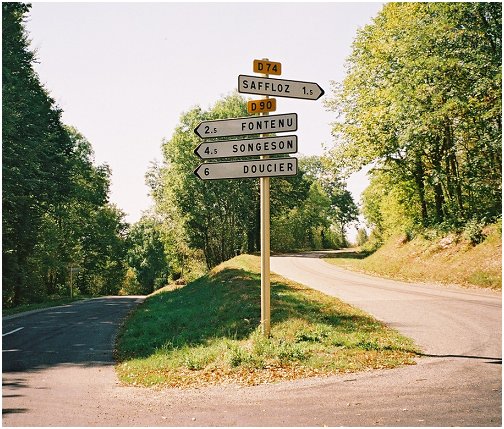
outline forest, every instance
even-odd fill
[[[368,228],[360,228],[357,245],[367,241],[374,250],[396,231],[411,238],[426,231],[470,231],[475,244],[481,238],[482,227],[501,218],[502,190],[502,134],[501,3],[390,3],[356,35],[343,82],[333,82],[332,93],[325,96],[325,107],[334,113],[334,145],[321,156],[299,157],[299,174],[291,178],[274,178],[271,182],[271,248],[278,252],[306,249],[331,249],[347,246],[346,233],[362,213]],[[62,123],[61,111],[32,67],[37,58],[30,49],[25,23],[31,6],[21,3],[2,3],[3,114],[2,119],[2,275],[4,308],[66,296],[70,294],[70,285],[81,296],[127,293],[149,293],[173,281],[188,281],[237,254],[259,251],[259,186],[257,180],[200,181],[193,173],[200,161],[193,151],[202,142],[193,131],[201,121],[247,116],[247,100],[235,92],[221,98],[206,110],[198,106],[182,113],[171,137],[161,142],[163,161],[151,165],[145,177],[155,204],[136,224],[127,224],[123,211],[110,202],[110,166],[95,164],[92,145],[75,127]],[[370,183],[360,202],[354,201],[345,184],[349,174],[370,167]]]
[[[425,228],[446,230],[470,228],[493,222],[501,216],[502,198],[502,28],[502,5],[498,3],[392,3],[384,6],[372,24],[365,27],[357,34],[347,66],[347,75],[343,82],[333,84],[333,95],[326,106],[335,112],[337,119],[333,129],[335,144],[330,155],[334,168],[340,171],[356,171],[365,166],[372,166],[371,181],[362,198],[362,210],[378,243],[398,229],[410,236]]]

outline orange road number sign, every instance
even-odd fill
[[[264,60],[254,60],[253,63],[253,71],[256,73],[268,74],[277,75],[281,75],[281,63],[277,62],[272,62]]]
[[[248,101],[247,106],[248,113],[252,114],[259,113],[263,113],[272,112],[276,111],[276,99],[272,98],[267,99],[259,100],[254,100]]]

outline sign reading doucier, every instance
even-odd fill
[[[246,117],[231,119],[204,121],[197,126],[194,131],[200,138],[207,138],[233,136],[266,133],[289,132],[297,130],[297,113],[288,113],[290,114],[273,115],[261,117]]]
[[[278,158],[276,159],[271,159],[247,161],[213,163],[201,164],[194,172],[197,177],[204,180],[226,179],[267,177],[280,176],[293,176],[297,174],[297,158]]]

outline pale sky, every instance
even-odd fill
[[[299,155],[322,155],[322,145],[333,146],[330,123],[336,119],[334,113],[325,111],[322,100],[331,96],[330,80],[342,81],[345,73],[344,63],[358,29],[369,23],[382,7],[382,3],[300,3],[296,2],[212,3],[35,3],[29,14],[27,29],[39,62],[35,67],[42,82],[63,112],[63,122],[76,128],[92,143],[97,164],[106,163],[112,168],[111,200],[127,214],[127,221],[134,222],[153,204],[144,177],[151,161],[162,161],[161,141],[171,137],[182,113],[198,105],[206,110],[222,97],[231,94],[237,87],[238,74],[253,75],[252,64],[254,59],[267,58],[282,64],[282,75],[277,78],[316,82],[327,92],[318,101],[277,98],[277,111],[273,114],[298,113]],[[348,185],[356,201],[366,184],[365,176],[361,174],[352,178]],[[261,97],[243,94],[253,100]]]

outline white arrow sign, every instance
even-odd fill
[[[201,138],[208,138],[243,135],[264,133],[263,134],[282,132],[289,132],[297,130],[297,113],[290,113],[288,114],[273,115],[258,117],[247,117],[209,121],[203,121],[195,128],[194,132]]]
[[[296,153],[298,148],[298,143],[297,136],[293,135],[282,136],[254,139],[221,141],[211,142],[203,142],[193,151],[196,155],[203,159],[251,156]]]
[[[238,75],[238,92],[242,93],[277,96],[281,97],[316,100],[320,98],[325,92],[317,83],[260,77],[256,76]]]
[[[273,159],[247,161],[232,162],[210,163],[202,164],[193,172],[197,177],[203,180],[246,178],[271,177],[278,176],[293,176],[297,174],[297,158],[279,158]]]

